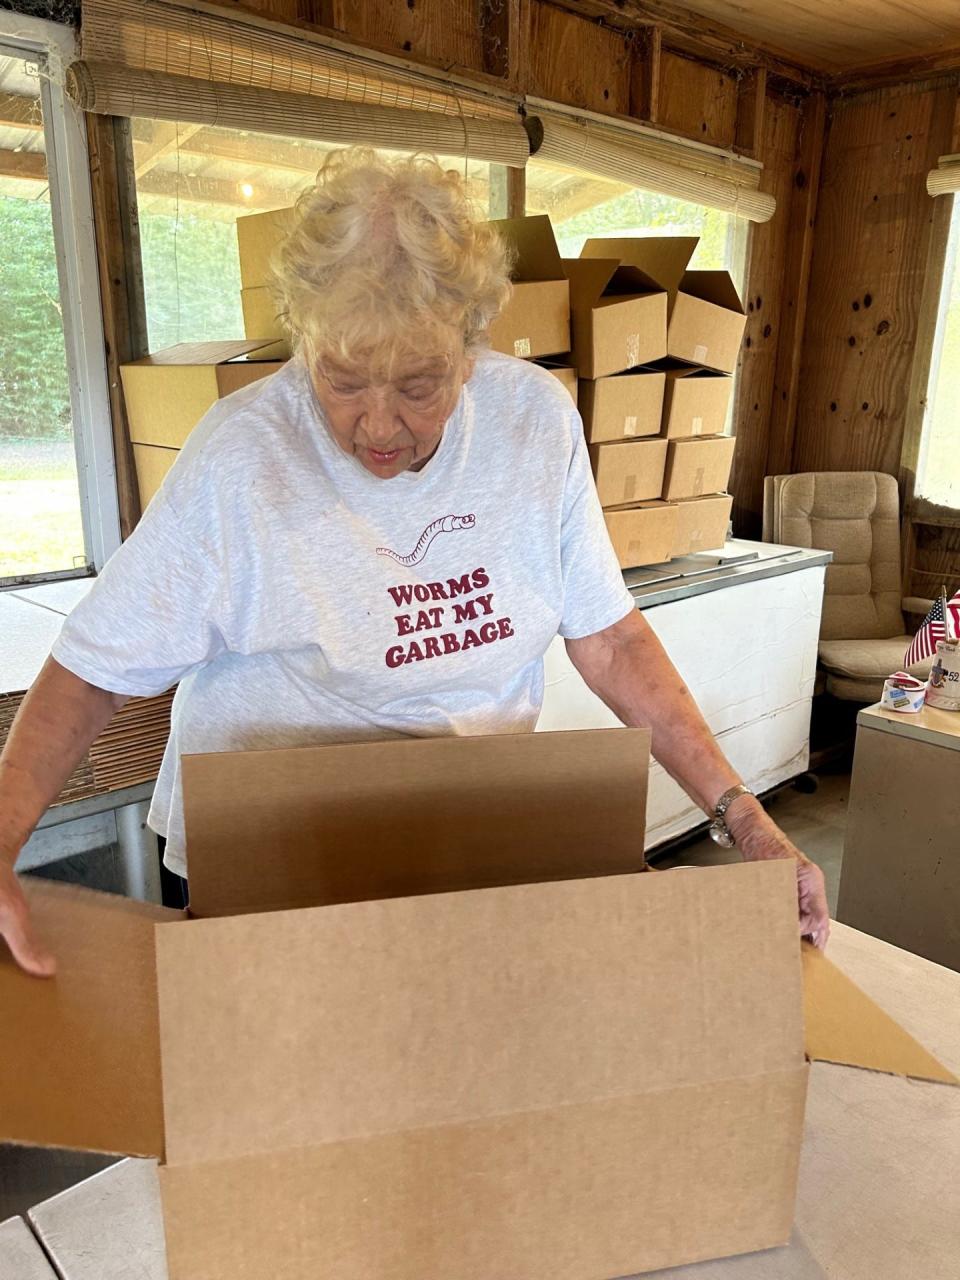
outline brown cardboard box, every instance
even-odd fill
[[[587,260],[608,260],[614,256],[627,268],[635,269],[668,293],[668,320],[665,355],[730,374],[735,369],[746,321],[744,308],[729,273],[721,271],[686,270],[698,242],[697,237],[664,237],[650,236],[587,240],[580,257]]]
[[[570,350],[570,291],[549,218],[545,214],[529,217],[497,220],[491,223],[513,251],[513,293],[505,308],[489,327],[491,348],[505,354],[528,358],[565,353]]]
[[[283,362],[264,358],[263,354],[270,344],[249,340],[181,344],[122,366],[120,370],[131,440],[134,444],[180,448],[198,422],[217,400],[278,370]]]
[[[559,380],[568,392],[575,406],[578,404],[578,382],[577,371],[570,366],[544,360],[532,361],[537,364]]]
[[[798,955],[795,876],[790,862],[751,863],[640,875],[648,731],[429,739],[183,758],[193,910],[204,919],[55,882],[24,881],[38,929],[59,957],[57,978],[41,983],[0,956],[0,1018],[11,1034],[0,1057],[0,1140],[158,1157],[170,1280],[473,1280],[477,1277],[620,1276],[782,1244],[790,1236],[808,1071],[808,1056],[955,1084],[953,1077],[817,952]],[[738,929],[715,928],[717,916],[734,911]]]
[[[266,340],[273,339],[273,344],[264,347],[264,356],[282,360],[289,359],[291,352],[289,341],[282,324],[277,314],[276,304],[272,290],[267,285],[241,289],[241,302],[245,333],[248,338],[262,343]]]
[[[662,488],[667,451],[667,442],[658,438],[625,442],[591,445],[589,449],[594,476],[602,507],[620,506],[660,497]]]
[[[722,547],[726,540],[732,506],[732,496],[720,494],[697,498],[681,499],[674,504],[677,514],[672,556],[683,556]]]
[[[617,256],[600,256],[592,260],[582,259],[564,260],[564,267],[569,277],[574,359],[581,377],[594,379],[632,369],[663,357],[666,353],[667,294],[655,281],[634,266],[621,263]]]
[[[732,376],[694,368],[685,367],[666,371],[666,382],[663,407],[662,434],[669,438],[683,438],[724,433],[733,381]]]
[[[160,487],[165,477],[175,462],[180,450],[152,445],[132,444],[140,500],[141,510],[145,510],[148,504]]]
[[[658,500],[639,504],[633,507],[604,511],[604,518],[609,535],[621,567],[625,569],[662,563],[670,559],[675,542],[677,518],[676,505]]]
[[[725,492],[729,479],[735,446],[735,438],[728,436],[713,436],[692,439],[664,441],[668,446],[662,495],[667,501]]]
[[[272,282],[271,259],[280,242],[293,227],[295,209],[289,207],[239,217],[236,222],[241,282],[242,288],[254,288],[268,285]]]
[[[588,442],[594,444],[659,434],[660,429],[665,379],[665,375],[658,371],[641,371],[634,373],[623,373],[594,380],[581,379],[579,397],[581,413]]]

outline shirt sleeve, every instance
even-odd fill
[[[216,503],[203,491],[202,462],[182,455],[131,536],[111,558],[84,600],[70,613],[51,652],[56,661],[88,683],[127,696],[151,696],[170,688],[196,667],[205,665],[226,647],[217,621],[222,583],[216,533]],[[185,519],[173,495],[192,496],[190,510],[205,512],[202,518]]]
[[[559,632],[564,639],[576,639],[594,634],[622,620],[636,605],[626,587],[617,557],[608,535],[592,474],[582,426],[578,414],[572,417],[572,453],[565,484],[561,536],[561,568],[563,587],[563,608]]]

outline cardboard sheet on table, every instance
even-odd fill
[[[517,735],[422,739],[283,750],[183,756],[182,769],[190,878],[190,909],[195,916],[225,915],[533,881],[641,870],[650,731],[636,729]]]

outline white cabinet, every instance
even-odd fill
[[[643,613],[687,683],[732,764],[754,790],[763,791],[806,770],[808,760],[810,707],[813,692],[824,577],[824,564],[800,562],[790,571],[763,578],[735,577],[716,589],[644,608]],[[621,723],[585,685],[567,657],[562,640],[555,640],[546,657],[546,690],[538,730],[554,730],[616,726]],[[704,819],[701,811],[656,763],[650,773],[645,846],[649,849],[694,827]]]

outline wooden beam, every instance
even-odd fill
[[[40,152],[15,151],[8,149],[0,149],[0,176],[24,180],[33,180],[45,182],[47,178],[46,156]]]
[[[198,124],[181,124],[156,122],[150,142],[135,149],[136,161],[134,171],[135,177],[139,180],[152,169],[166,155],[183,149],[186,142],[204,127]]]
[[[735,145],[738,151],[751,157],[757,157],[762,146],[764,113],[767,89],[767,69],[762,67],[743,73],[738,86],[737,109],[735,131]]]
[[[814,246],[814,233],[826,128],[827,109],[825,94],[815,92],[805,101],[788,217],[785,260],[783,265],[780,325],[767,451],[767,474],[776,475],[791,471],[797,411],[798,392],[809,283]]]
[[[493,219],[523,217],[525,212],[526,196],[526,172],[522,169],[499,165],[490,165],[489,216]]]
[[[248,198],[240,192],[241,181],[232,181],[198,175],[192,177],[165,170],[153,169],[138,180],[138,190],[145,194],[178,199],[182,201],[210,203],[248,210],[279,208],[293,203],[297,193],[282,189],[265,187],[254,179],[251,185],[255,194]]]
[[[276,138],[267,140],[251,137],[229,136],[201,128],[185,139],[181,136],[180,153],[184,155],[230,160],[240,163],[305,174],[315,175],[326,153],[312,146],[302,146]]]
[[[771,73],[807,88],[816,85],[828,69],[811,67],[798,61],[786,51],[768,45],[747,43],[735,30],[709,20],[667,0],[550,0],[551,4],[566,9],[583,17],[593,18],[618,29],[628,31],[654,26],[661,28],[665,43],[675,49],[729,68],[763,66]]]
[[[95,230],[97,242],[101,300],[122,537],[127,538],[141,514],[139,494],[119,371],[120,365],[147,354],[147,337],[130,122],[102,115],[88,114],[86,120]]]
[[[931,80],[960,72],[960,45],[934,53],[917,57],[889,59],[831,75],[827,80],[825,86],[829,92],[844,94],[860,92],[907,83]]]
[[[0,127],[16,129],[35,130],[43,130],[43,125],[39,98],[0,92]]]
[[[649,26],[644,32],[638,44],[631,75],[631,113],[650,124],[657,124],[659,117],[661,70],[662,32],[659,26]]]

